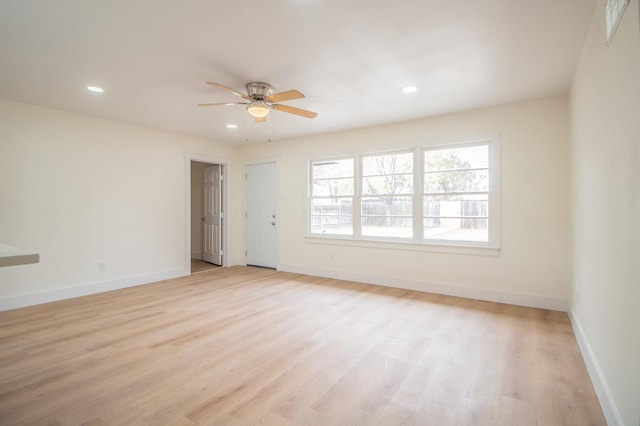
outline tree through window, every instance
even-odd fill
[[[424,218],[423,222],[425,239],[486,242],[490,239],[488,234],[489,168],[489,144],[451,148],[426,150],[424,154]]]
[[[500,241],[499,141],[497,137],[489,137],[476,142],[448,144],[388,153],[368,154],[329,160],[315,160],[310,162],[310,201],[309,234],[313,236],[341,237],[357,240],[398,241],[451,246],[499,248]]]
[[[413,234],[413,168],[413,152],[362,156],[361,232],[363,236],[396,237],[412,238]]]

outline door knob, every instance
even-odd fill
[[[276,222],[271,222],[271,225],[275,226],[276,224]]]

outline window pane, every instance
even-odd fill
[[[314,180],[313,184],[312,193],[313,196],[335,196],[354,195],[354,180],[351,176],[350,178],[320,179]]]
[[[396,194],[413,194],[413,174],[399,174],[397,175],[375,176],[367,177],[363,177],[362,186],[362,195],[368,195],[387,194],[391,195]]]
[[[410,238],[413,236],[412,226],[413,222],[412,216],[413,212],[411,196],[387,196],[385,197],[362,197],[361,216],[361,227],[363,236],[397,237]]]
[[[476,145],[478,146],[461,147],[446,149],[437,149],[425,151],[425,171],[434,171],[455,170],[488,168],[489,149],[489,145]]]
[[[436,239],[458,241],[471,241],[488,242],[488,194],[479,194],[477,195],[426,196],[424,200],[424,239]]]
[[[313,199],[311,207],[311,233],[346,235],[352,235],[353,231],[352,198],[331,198],[329,199]]]
[[[413,152],[408,152],[406,153],[390,154],[370,156],[366,156],[362,158],[362,176],[375,176],[396,174],[413,173]],[[390,194],[394,192],[386,192]]]
[[[313,179],[339,178],[340,177],[353,177],[354,173],[354,160],[350,158],[348,159],[326,161],[321,161],[313,163]]]
[[[455,171],[435,172],[425,173],[425,193],[431,193],[462,192],[485,192],[489,190],[488,170]]]
[[[313,163],[312,170],[313,175],[312,196],[341,196],[354,194],[354,161],[352,158],[339,160],[321,161]]]

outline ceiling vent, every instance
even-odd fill
[[[607,0],[605,7],[606,33],[606,37],[607,47],[611,41],[623,14],[626,8],[629,3],[629,0]]]

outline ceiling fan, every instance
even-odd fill
[[[303,94],[296,90],[291,90],[273,94],[273,88],[271,84],[260,82],[250,82],[245,85],[247,93],[246,95],[240,92],[217,83],[211,82],[207,82],[208,85],[215,87],[233,94],[246,100],[248,102],[226,102],[199,104],[199,106],[222,106],[245,105],[247,110],[254,118],[256,122],[262,122],[267,121],[267,117],[271,110],[276,110],[293,114],[312,119],[316,117],[318,113],[290,106],[276,103],[289,100],[304,98]]]

